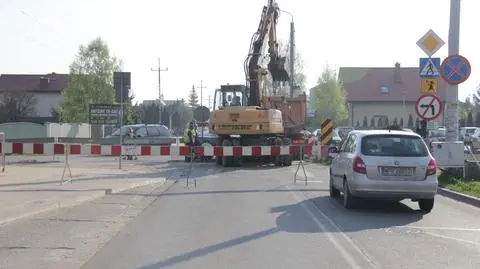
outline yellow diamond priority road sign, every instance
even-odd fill
[[[416,44],[430,57],[436,53],[445,43],[434,31],[430,29],[423,37],[418,40]]]

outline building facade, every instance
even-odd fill
[[[37,117],[44,118],[52,116],[52,109],[57,107],[60,103],[61,93],[68,85],[68,74],[63,74],[51,73],[46,75],[30,74],[4,74],[0,75],[0,94],[4,95],[5,93],[9,92],[13,94],[18,93],[26,93],[31,95],[35,101],[35,105],[30,117]]]
[[[419,68],[415,67],[402,67],[397,62],[394,67],[388,68],[342,67],[339,70],[339,80],[346,89],[350,123],[354,127],[367,128],[373,128],[384,127],[386,123],[391,124],[395,122],[404,126],[414,128],[417,120],[420,120],[415,110],[415,106],[416,102],[421,95],[421,81],[419,75]],[[443,106],[445,106],[446,84],[439,77],[438,82],[438,90],[435,94],[442,100]],[[443,125],[444,121],[443,109],[441,115],[436,119],[434,124],[439,125]]]

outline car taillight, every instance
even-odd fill
[[[437,170],[436,162],[435,159],[431,159],[427,167],[427,176],[434,175],[436,174]]]
[[[353,161],[353,171],[357,173],[364,174],[366,174],[366,167],[363,161],[360,157],[356,157]]]

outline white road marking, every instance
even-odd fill
[[[424,233],[428,234],[435,237],[439,237],[440,238],[453,240],[459,242],[471,244],[476,246],[480,246],[480,243],[463,239],[458,238],[454,237],[447,236],[431,232],[427,231],[424,231]]]
[[[431,227],[413,226],[395,226],[398,228],[409,228],[425,230],[440,230],[459,231],[463,231],[476,232],[480,232],[480,228],[466,228],[448,227]]]
[[[303,200],[299,198],[295,192],[291,192],[294,197],[310,217],[317,225],[321,231],[325,234],[342,256],[352,268],[363,269],[355,260],[352,256],[337,240],[332,234],[332,232],[329,232],[325,226],[318,218],[305,204]],[[317,207],[316,207],[318,211],[324,219],[328,221],[332,227],[336,230],[335,232],[342,236],[348,244],[352,247],[374,268],[378,268],[378,266],[374,263],[372,258],[368,257],[341,229],[325,214]],[[286,189],[292,190],[287,186]]]

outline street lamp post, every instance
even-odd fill
[[[290,15],[291,19],[290,28],[290,40],[289,44],[290,48],[290,57],[289,61],[290,77],[290,97],[293,97],[294,91],[294,85],[295,65],[295,30],[294,25],[293,14],[289,12],[284,10],[279,10],[289,15]]]

